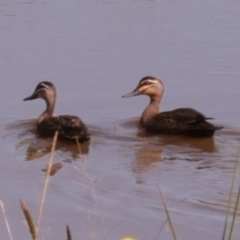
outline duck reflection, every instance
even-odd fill
[[[136,118],[132,118],[127,120],[119,122],[115,125],[115,130],[119,130],[119,132],[125,132],[125,138],[127,134],[131,139],[131,143],[128,147],[129,151],[129,157],[133,159],[131,168],[136,178],[137,183],[141,184],[145,184],[145,179],[143,174],[156,167],[164,161],[178,161],[176,160],[196,162],[208,159],[213,159],[219,151],[218,147],[215,144],[215,138],[219,138],[217,133],[215,137],[197,138],[184,136],[180,136],[156,135],[146,132],[144,129],[140,128]]]
[[[18,149],[27,146],[26,151],[26,155],[25,160],[30,161],[35,160],[44,156],[51,152],[52,144],[52,138],[36,138],[36,120],[35,120],[20,121],[10,124],[6,128],[8,133],[4,136],[6,138],[13,135],[17,135],[17,138],[20,139],[15,146],[17,150]],[[83,154],[89,154],[89,141],[79,145],[76,143],[62,140],[58,140],[55,148],[55,152],[62,156],[63,162],[71,162],[79,158]]]
[[[215,139],[211,137],[203,138],[194,138],[182,136],[176,136],[171,138],[170,136],[161,136],[163,137],[159,137],[159,143],[164,146],[173,145],[173,146],[182,147],[184,152],[186,151],[186,147],[188,149],[190,149],[195,152],[197,151],[200,152],[206,152],[211,153],[218,152],[218,150],[215,144],[214,140]]]
[[[164,159],[175,160],[179,159],[179,154],[184,154],[189,156],[185,160],[188,160],[195,157],[194,153],[215,153],[219,151],[215,144],[213,137],[207,138],[192,138],[180,136],[176,136],[172,137],[168,136],[158,136],[160,137],[153,136],[148,133],[142,132],[137,135],[142,137],[140,138],[148,139],[147,146],[146,144],[136,152],[136,160],[141,164],[149,165],[155,162],[159,162],[163,160],[162,153],[164,153]],[[170,154],[171,156],[176,155],[176,157],[171,157],[171,159],[166,156]]]
[[[148,132],[140,126],[139,121],[139,117],[136,117],[125,120],[116,122],[114,129],[120,132],[121,131],[122,132],[127,131],[127,133],[132,134],[139,138],[141,140],[145,141],[147,140],[149,144],[155,144],[159,145],[163,148],[166,146],[173,146],[182,147],[182,151],[186,150],[186,148],[190,149],[190,147],[193,151],[210,152],[208,153],[218,152],[218,149],[215,144],[214,139],[213,137],[197,138],[185,136],[176,135],[174,136],[165,135],[161,134],[157,135],[156,134],[152,134]]]
[[[162,148],[161,146],[157,146],[146,144],[145,145],[138,149],[135,153],[135,161],[137,167],[138,165],[138,169],[136,171],[142,172],[144,169],[144,168],[148,167],[154,163],[163,161],[163,159],[161,155],[162,153]]]
[[[144,137],[141,132],[141,138],[145,140],[142,144],[138,144],[133,147],[134,151],[134,157],[132,163],[132,170],[135,176],[137,184],[147,184],[145,181],[144,173],[151,172],[151,169],[158,167],[165,161],[179,161],[199,162],[199,164],[204,164],[204,166],[212,166],[212,164],[216,164],[215,154],[218,150],[215,145],[213,138],[199,139],[194,139],[182,137],[177,137],[171,138],[163,136],[157,138],[152,136],[146,136]]]
[[[197,150],[203,152],[210,152],[208,153],[218,152],[218,149],[215,144],[214,139],[213,137],[198,138],[176,135],[178,136],[159,135],[157,136],[147,132],[143,129],[140,129],[136,136],[138,136],[142,138],[149,138],[151,143],[151,139],[155,144],[156,142],[162,146],[166,146],[171,145],[190,149],[190,148],[195,151]]]
[[[62,156],[64,160],[62,161],[67,162],[72,162],[72,161],[77,159],[83,154],[88,154],[89,150],[89,142],[86,142],[80,145],[80,149],[79,150],[79,145],[76,143],[69,143],[68,141],[64,141],[60,140],[62,141],[58,141],[55,148],[55,152],[57,152]],[[32,139],[27,139],[29,140],[28,145],[26,152],[26,160],[29,161],[34,160],[50,153],[51,152],[52,144],[52,139],[38,139],[30,138]],[[20,143],[22,146],[22,141]],[[26,141],[25,139],[24,142]]]

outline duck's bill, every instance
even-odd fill
[[[126,98],[136,96],[141,94],[141,92],[137,90],[135,90],[122,96],[122,98]]]
[[[33,100],[37,98],[37,95],[36,94],[32,94],[32,95],[23,99],[23,101]]]

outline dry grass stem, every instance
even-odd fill
[[[168,208],[167,207],[164,197],[162,193],[158,184],[157,184],[161,199],[166,213],[168,222],[169,222],[170,227],[172,235],[174,240],[177,240],[177,236],[174,229],[173,222],[171,220]]]
[[[76,136],[76,141],[78,149],[80,156],[82,155],[81,146],[79,142],[77,137]]]
[[[33,240],[37,240],[37,234],[35,226],[31,216],[30,212],[27,208],[25,204],[20,200],[20,206],[25,216],[25,218],[27,222],[29,229],[30,232]]]
[[[222,240],[225,240],[227,230],[228,220],[230,212],[231,205],[232,201],[232,197],[234,193],[234,186],[237,173],[238,165],[240,161],[239,158],[240,160],[240,143],[239,146],[236,159],[233,173],[232,182],[231,186],[230,193],[228,201],[228,205],[226,215],[224,227],[223,231]],[[232,234],[230,231],[229,236]]]
[[[67,238],[67,240],[72,240],[71,231],[70,232],[70,228],[67,224],[66,228]]]
[[[50,177],[50,173],[52,166],[53,162],[53,158],[56,145],[58,137],[58,131],[56,131],[54,136],[51,150],[51,154],[49,160],[49,162],[46,174],[42,196],[39,207],[37,223],[37,232],[38,232],[41,220],[43,209],[44,204],[46,196],[47,189],[49,184]]]
[[[240,185],[239,188],[236,202],[235,207],[235,208],[232,221],[230,232],[229,237],[228,239],[231,240],[233,235],[235,223],[237,215],[238,209],[240,198]]]
[[[92,222],[92,215],[95,215],[99,217],[100,218],[103,230],[104,236],[106,236],[106,233],[104,220],[102,216],[94,213],[94,207],[97,206],[97,198],[96,193],[95,184],[90,177],[84,165],[85,164],[80,163],[80,167],[83,172],[85,177],[89,184],[87,187],[92,191],[92,193],[93,199],[92,197],[90,202],[94,204],[91,204],[91,212],[88,212],[88,220],[90,224],[91,232],[91,236],[88,237],[91,239],[95,239],[94,232],[94,230]],[[76,137],[76,141],[78,148],[80,156],[82,155],[81,146],[77,138]],[[92,202],[92,198],[94,201],[95,202]]]
[[[179,202],[176,206],[173,206],[175,207],[170,210],[173,212],[175,212],[173,211],[188,199],[186,198],[185,198]],[[157,238],[158,238],[164,228],[168,221],[168,219],[166,219],[163,224],[159,231],[158,236],[157,234]]]
[[[2,212],[4,217],[5,223],[9,237],[10,240],[13,240],[12,234],[10,228],[10,226],[7,219],[5,210],[3,202],[0,200],[0,204]]]

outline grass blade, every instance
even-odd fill
[[[66,228],[67,238],[67,240],[72,240],[71,231],[70,232],[70,228],[67,224]]]
[[[0,200],[0,204],[2,212],[4,216],[5,223],[9,237],[10,240],[13,240],[12,234],[11,233],[10,226],[7,219],[5,210],[3,202]]]
[[[42,196],[39,207],[37,223],[37,233],[40,225],[43,209],[44,204],[46,196],[47,189],[49,184],[51,168],[52,168],[53,160],[54,153],[57,141],[58,135],[58,131],[56,131],[54,136],[51,151],[51,155],[50,155],[48,167],[46,173],[46,179],[45,179],[43,191]]]
[[[25,218],[27,222],[29,229],[30,232],[33,240],[37,240],[37,234],[35,226],[31,216],[30,212],[27,208],[25,204],[20,200],[20,206],[25,216]]]
[[[239,203],[240,199],[240,185],[239,188],[237,197],[234,211],[232,222],[230,230],[229,237],[228,239],[231,240],[232,238],[232,237],[234,230],[235,223],[238,210]]]
[[[170,216],[165,200],[163,195],[158,184],[157,184],[161,199],[166,213],[168,222],[169,222],[170,227],[172,235],[174,240],[177,240],[177,236],[175,231],[174,228],[173,223],[170,217]]]
[[[236,177],[240,155],[240,144],[238,149],[237,156],[235,163],[234,170],[233,174],[231,187],[230,191],[230,195],[228,201],[227,211],[225,220],[223,233],[222,238],[222,240],[225,240],[227,230],[228,220],[230,212],[231,205],[232,201],[232,198],[234,190],[234,185]]]

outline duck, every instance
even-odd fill
[[[126,94],[121,97],[126,98],[141,95],[146,95],[150,98],[150,102],[143,112],[140,119],[140,126],[150,133],[156,134],[175,135],[183,135],[193,137],[212,137],[215,131],[223,128],[224,127],[214,125],[207,121],[214,118],[207,117],[203,114],[195,109],[189,108],[181,108],[175,109],[171,111],[159,112],[159,108],[164,92],[164,86],[163,82],[159,79],[155,77],[151,76],[147,76],[142,78],[139,82],[137,86],[133,91]]]
[[[70,115],[66,115],[54,116],[54,113],[57,96],[56,89],[53,83],[48,81],[41,81],[36,87],[32,95],[23,99],[23,101],[33,100],[39,98],[43,99],[46,103],[46,108],[44,112],[40,115],[37,121],[37,133],[40,138],[44,138],[53,137],[56,131],[58,131],[58,138],[67,140],[76,141],[76,140],[80,143],[90,140],[90,134],[87,127],[84,123],[79,117]]]

